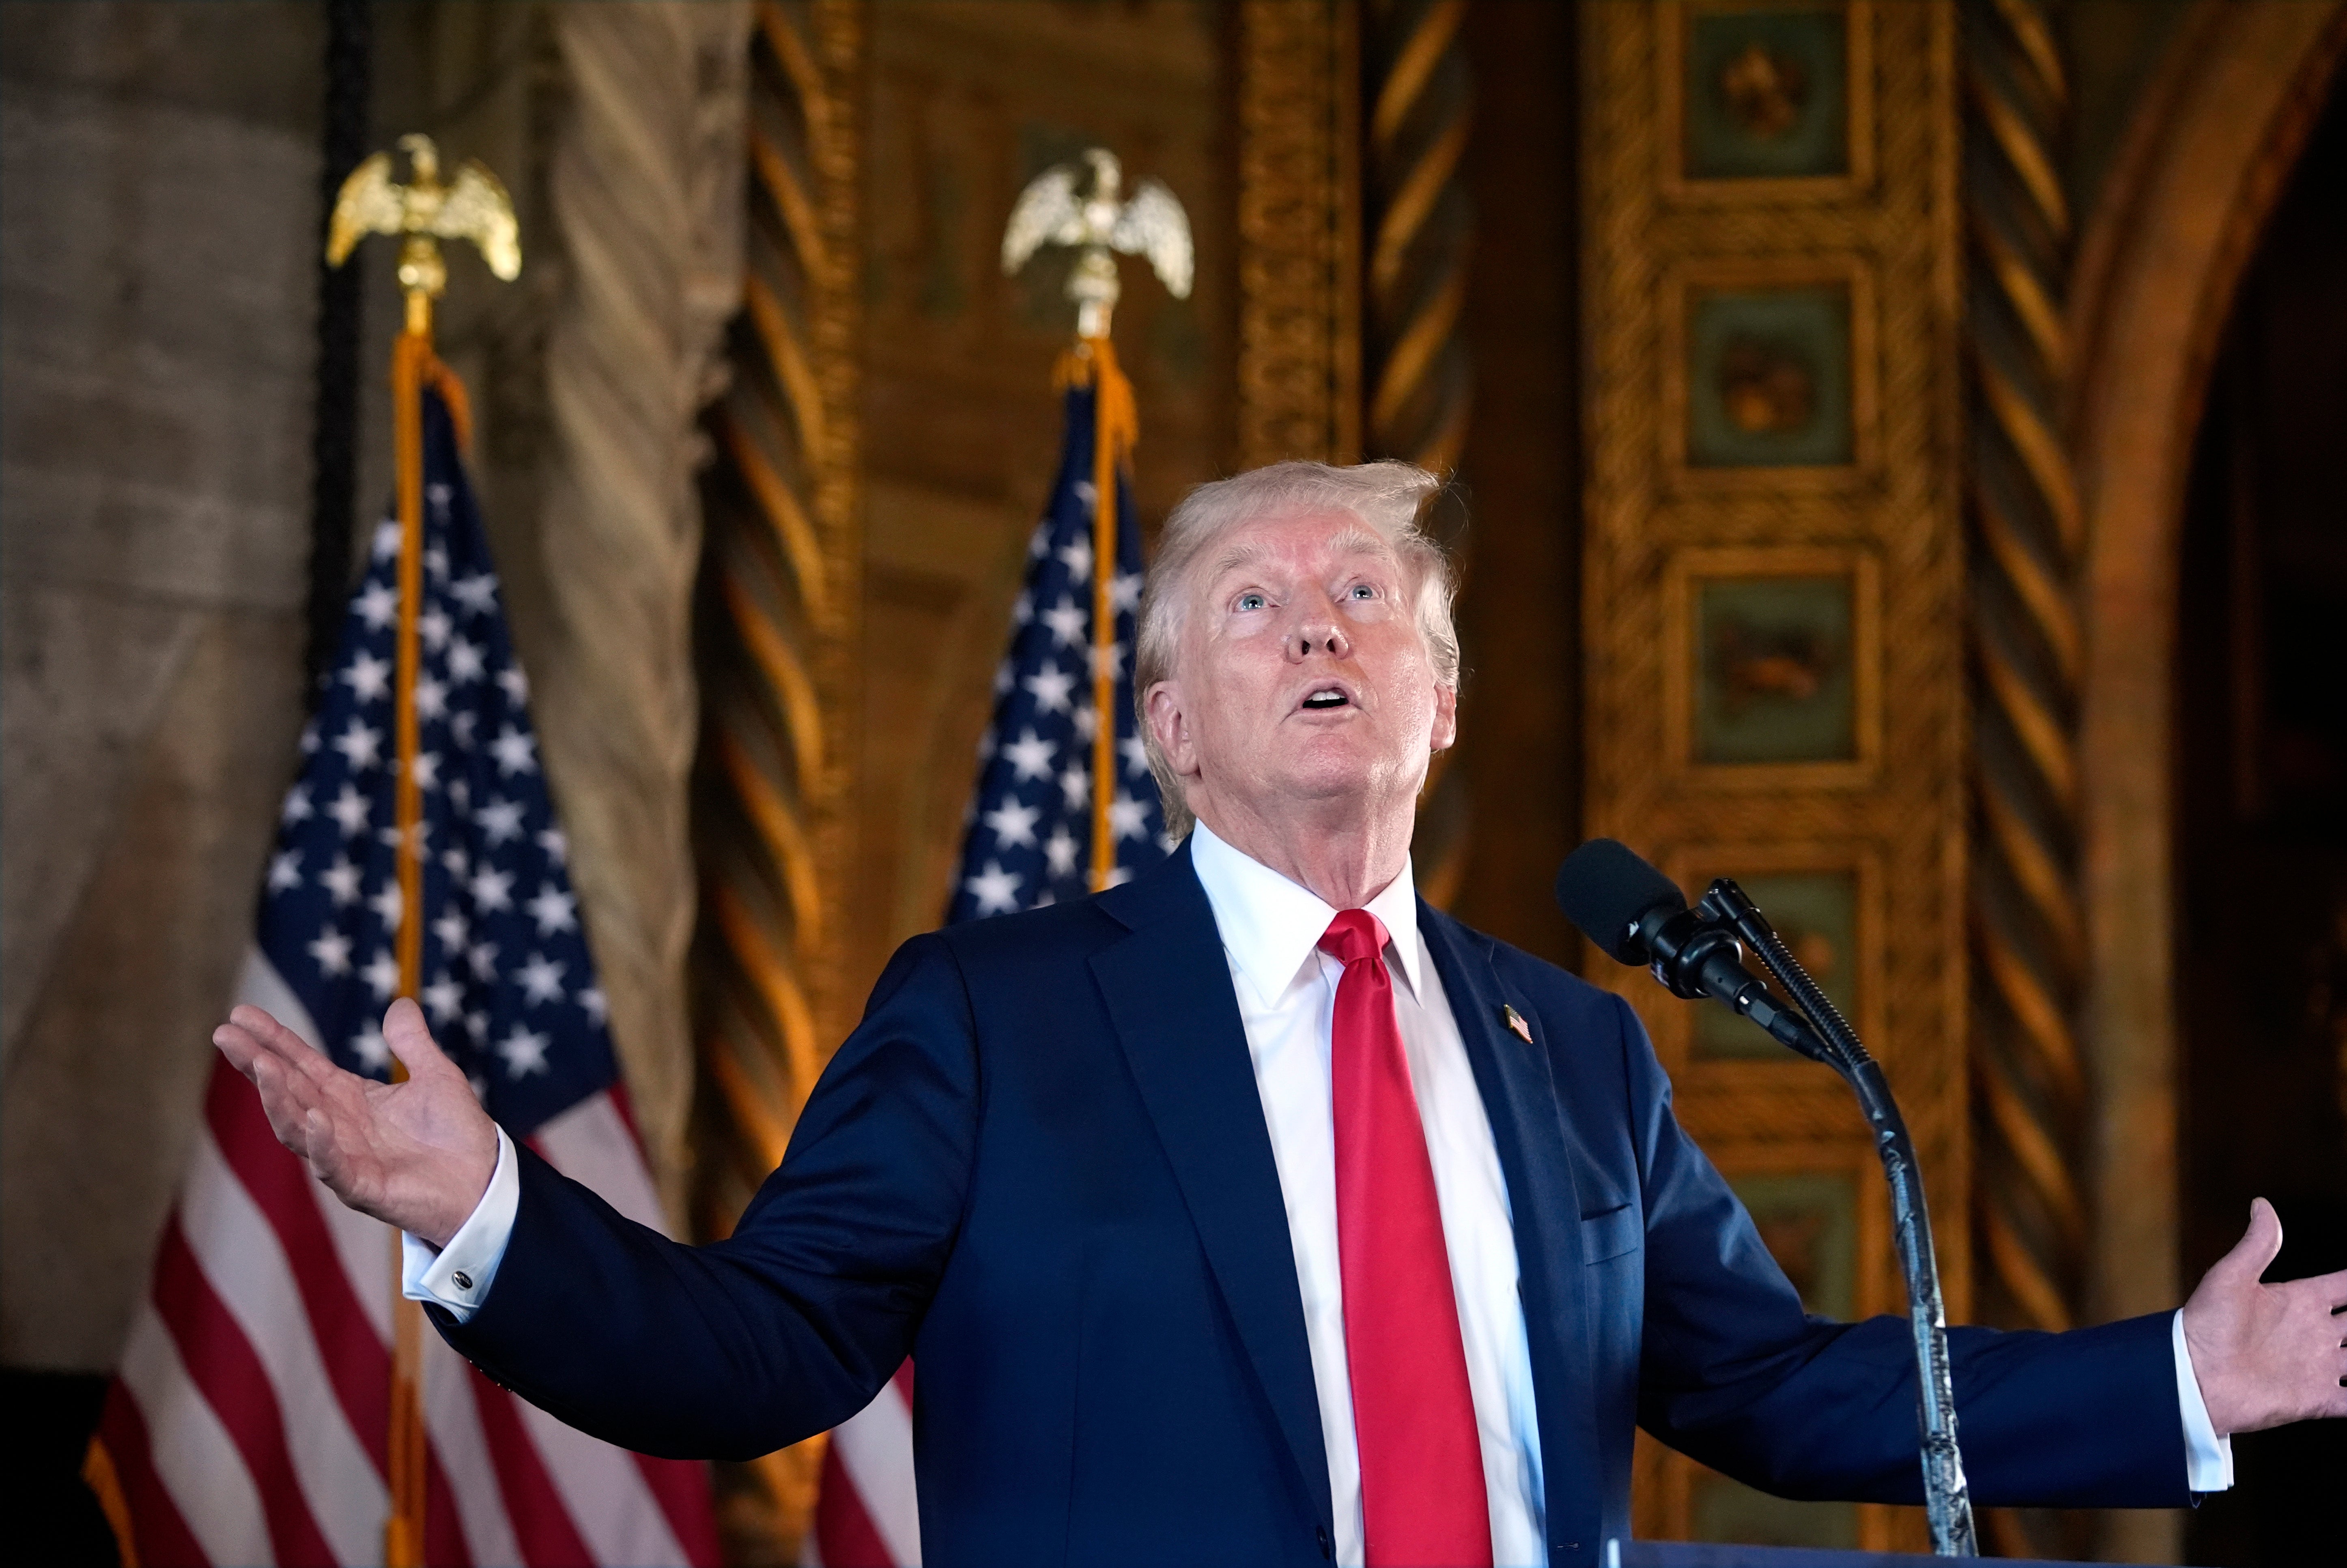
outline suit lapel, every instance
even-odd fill
[[[1090,960],[1129,1066],[1174,1172],[1224,1299],[1321,1519],[1333,1514],[1327,1468],[1294,1255],[1273,1152],[1223,946],[1187,845],[1139,880],[1101,896],[1100,907],[1132,930]]]
[[[1520,1271],[1520,1285],[1552,1513],[1569,1480],[1596,1474],[1593,1357],[1582,1315],[1583,1245],[1580,1201],[1573,1173],[1570,1135],[1558,1097],[1546,1040],[1524,1041],[1509,1030],[1502,1009],[1512,1005],[1494,971],[1482,939],[1420,900],[1419,927],[1457,1021],[1484,1103],[1507,1187]]]

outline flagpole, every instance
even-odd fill
[[[433,282],[445,278],[435,246],[428,268],[415,253],[432,241],[414,235],[404,247],[399,272],[405,300],[405,326],[395,343],[392,364],[396,510],[400,531],[398,621],[395,639],[395,851],[400,901],[395,942],[400,995],[412,998],[421,991],[422,931],[421,793],[415,769],[419,741],[415,691],[419,662],[419,622],[423,589],[423,390],[434,361],[431,333]],[[426,1446],[421,1402],[422,1318],[420,1305],[405,1297],[400,1285],[400,1239],[394,1235],[394,1335],[387,1440],[390,1511],[385,1525],[384,1568],[420,1568],[427,1484]],[[395,1057],[390,1067],[394,1083],[405,1081],[406,1071]]]
[[[1117,863],[1111,810],[1116,784],[1114,692],[1116,683],[1113,656],[1117,642],[1113,589],[1118,547],[1117,469],[1137,436],[1137,410],[1132,388],[1117,364],[1103,319],[1100,334],[1081,339],[1081,348],[1091,360],[1095,401],[1092,655],[1093,711],[1096,717],[1092,760],[1091,886],[1095,893],[1105,888]]]
[[[477,162],[466,162],[448,187],[440,181],[437,150],[429,138],[413,134],[400,139],[411,157],[412,179],[404,186],[391,181],[389,155],[373,154],[345,179],[330,220],[326,261],[338,267],[368,231],[402,235],[396,276],[405,299],[404,329],[395,343],[392,362],[396,515],[400,531],[395,697],[395,858],[400,903],[395,939],[400,995],[414,999],[422,989],[423,901],[419,716],[416,700],[424,573],[424,393],[427,384],[441,389],[460,428],[466,415],[461,387],[433,354],[432,302],[446,291],[446,272],[437,240],[467,237],[478,243],[495,275],[509,280],[519,271],[519,247],[510,200],[496,178]],[[422,1404],[423,1319],[421,1307],[403,1294],[400,1237],[392,1241],[393,1336],[386,1451],[389,1511],[384,1528],[384,1568],[422,1568],[428,1487],[428,1447]],[[394,1083],[408,1076],[395,1057],[390,1065]]]

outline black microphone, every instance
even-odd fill
[[[1682,998],[1715,997],[1793,1050],[1833,1068],[1851,1085],[1870,1129],[1891,1190],[1892,1234],[1901,1257],[1917,1357],[1925,1505],[1935,1551],[1939,1555],[1972,1556],[1975,1550],[1974,1526],[1959,1445],[1942,1293],[1922,1179],[1913,1144],[1881,1069],[1749,900],[1730,880],[1716,881],[1698,909],[1690,909],[1677,886],[1624,845],[1603,837],[1585,842],[1567,857],[1556,879],[1556,897],[1566,916],[1594,943],[1624,964],[1645,964],[1668,989]],[[1740,930],[1808,1015],[1780,1004],[1744,966]]]
[[[1831,1063],[1832,1054],[1805,1017],[1779,1004],[1762,981],[1744,966],[1742,946],[1729,927],[1690,908],[1677,886],[1627,846],[1608,837],[1582,843],[1565,860],[1556,878],[1555,897],[1567,917],[1590,940],[1623,964],[1645,965],[1672,993],[1691,1000],[1709,996],[1755,1022],[1780,1042],[1814,1060]]]

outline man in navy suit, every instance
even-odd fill
[[[407,1285],[450,1341],[497,1379],[579,1429],[658,1455],[751,1457],[835,1424],[859,1409],[908,1353],[919,1361],[916,1439],[924,1554],[930,1563],[1586,1563],[1627,1527],[1633,1428],[1784,1496],[1918,1500],[1914,1378],[1904,1319],[1840,1325],[1808,1317],[1732,1193],[1673,1120],[1668,1085],[1634,1015],[1618,999],[1418,902],[1407,852],[1428,758],[1453,740],[1458,670],[1448,567],[1414,522],[1434,480],[1402,465],[1285,465],[1201,487],[1169,519],[1141,612],[1136,671],[1151,757],[1184,850],[1141,878],[1083,902],[952,927],[906,944],[811,1097],[784,1161],[726,1242],[690,1248],[636,1226],[504,1137],[403,999],[384,1028],[411,1080],[389,1089],[342,1073],[257,1009],[240,1009],[214,1040],[259,1088],[278,1133],[345,1201],[408,1232]],[[1984,1503],[2167,1505],[2229,1481],[2229,1433],[2347,1409],[2346,1276],[2263,1286],[2280,1226],[2264,1204],[2182,1311],[2056,1336],[1956,1329],[1954,1378],[1973,1492]]]

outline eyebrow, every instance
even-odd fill
[[[1262,547],[1253,544],[1241,544],[1232,548],[1214,559],[1207,575],[1207,582],[1216,581],[1228,572],[1252,565],[1265,559],[1267,553]],[[1338,534],[1332,542],[1339,548],[1353,554],[1392,554],[1377,535],[1364,528],[1353,527]]]

